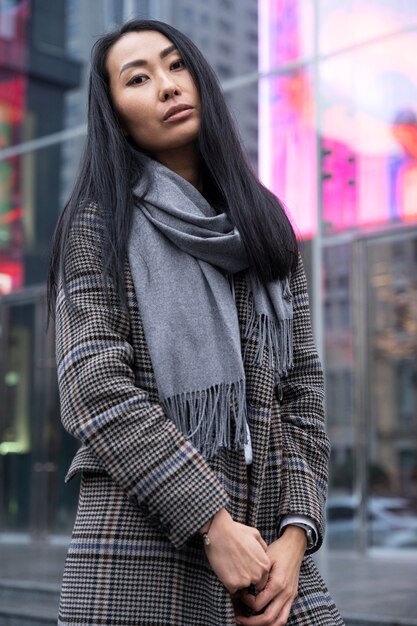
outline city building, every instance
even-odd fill
[[[222,83],[226,84],[242,76],[258,73],[258,0],[213,0],[209,2],[190,0],[181,0],[174,2],[170,0],[160,0],[149,5],[150,17],[168,22],[190,37],[200,49],[209,61]],[[258,95],[255,81],[248,86],[227,88],[226,98],[253,166],[257,170],[258,154]]]
[[[67,545],[77,505],[78,480],[65,485],[63,479],[78,444],[60,426],[53,329],[46,333],[46,275],[52,232],[72,187],[85,135],[87,81],[90,50],[97,36],[134,16],[164,20],[191,36],[218,74],[250,159],[264,184],[282,199],[299,234],[309,281],[314,335],[325,368],[327,427],[332,444],[326,552],[343,550],[350,554],[405,554],[417,549],[417,67],[417,4],[411,0],[327,0],[175,0],[0,0],[0,545]],[[5,578],[9,563],[0,557],[0,578]]]
[[[2,405],[0,416],[0,532],[25,532],[37,537],[56,535],[67,536],[71,529],[77,498],[77,484],[64,486],[62,477],[78,444],[60,428],[53,339],[52,333],[45,335],[45,281],[50,242],[59,211],[67,201],[76,173],[85,133],[88,67],[92,44],[100,34],[135,16],[165,20],[188,33],[203,50],[221,78],[235,75],[248,69],[257,70],[256,1],[215,3],[209,12],[207,3],[175,2],[170,2],[82,0],[59,0],[52,5],[38,0],[7,1],[0,4],[0,106],[3,112],[2,147],[11,149],[11,156],[0,162],[3,184],[0,205],[0,271],[1,369],[5,374],[0,390]],[[257,88],[253,84],[251,89],[239,102],[240,109],[235,113],[242,135],[246,135],[255,168],[257,157]],[[243,37],[249,40],[243,51],[252,58],[242,59],[235,53],[224,54],[225,44],[236,52]],[[213,22],[219,29],[214,43],[208,35]],[[235,31],[226,36],[227,26],[233,24]],[[13,145],[19,145],[18,153],[13,153]]]
[[[65,45],[66,3],[62,0],[50,4],[39,1],[17,0],[1,2],[0,7],[0,76],[1,146],[4,150],[13,145],[28,146],[24,153],[16,151],[0,162],[1,181],[0,198],[0,322],[1,328],[0,369],[2,373],[0,389],[0,527],[2,531],[45,533],[49,529],[58,529],[68,494],[61,490],[62,474],[59,466],[73,444],[65,445],[65,440],[55,428],[57,405],[56,376],[54,372],[52,335],[45,336],[45,282],[50,244],[60,206],[62,142],[54,142],[47,147],[43,147],[54,134],[63,130],[65,118],[65,95],[80,84],[82,65],[68,54]],[[40,149],[30,150],[31,142],[37,143]]]
[[[328,535],[330,547],[374,551],[417,548],[417,323],[417,70],[411,60],[417,45],[417,7],[409,1],[399,4],[381,0],[345,3],[334,0],[326,3],[259,0],[259,49],[260,71],[268,76],[259,80],[259,173],[262,180],[285,202],[304,241],[305,260],[311,274],[310,282],[315,333],[325,368],[327,421],[332,448]],[[383,522],[375,513],[375,505],[386,511],[384,532],[376,532]]]

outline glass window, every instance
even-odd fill
[[[206,27],[209,27],[210,25],[211,19],[209,14],[208,11],[205,10],[201,12],[200,17],[200,24]]]
[[[345,520],[351,520],[354,516],[354,510],[352,507],[340,505],[333,506],[328,506],[328,520],[330,523],[334,521]]]
[[[368,339],[370,412],[368,445],[369,463],[369,489],[375,520],[371,528],[371,546],[405,548],[414,542],[417,546],[417,444],[415,420],[417,413],[417,321],[417,267],[414,251],[417,231],[404,238],[370,242],[368,246],[367,281]]]
[[[318,3],[319,45],[320,53],[325,54],[343,48],[388,35],[405,27],[408,28],[414,24],[417,26],[417,5],[415,0],[327,0]]]
[[[3,183],[0,187],[0,295],[8,294],[30,285],[44,284],[45,280],[51,239],[59,213],[68,198],[67,192],[72,184],[75,170],[74,165],[78,160],[82,143],[77,138],[62,144],[56,144],[46,148],[0,161],[0,179]]]
[[[30,24],[32,35],[32,40],[35,47],[40,48],[53,48],[64,51],[66,46],[65,33],[65,0],[55,0],[52,3],[47,0],[37,0],[37,5],[32,17]],[[48,19],[44,19],[47,14]]]
[[[233,75],[233,68],[228,64],[226,64],[222,62],[217,62],[216,65],[216,70],[220,78],[220,79],[224,79],[229,78]]]
[[[245,34],[246,39],[247,37],[248,42],[256,44],[258,43],[258,31],[256,30],[247,30]]]
[[[230,35],[234,30],[234,24],[227,19],[221,17],[217,19],[217,25],[218,27],[220,32],[224,35]]]
[[[250,161],[256,171],[258,164],[258,128],[257,124],[258,112],[257,90],[254,84],[251,90],[246,86],[231,90],[225,93],[226,100],[238,129],[239,134],[243,142],[245,148],[249,155]]]
[[[321,136],[322,158],[321,168],[324,232],[329,235],[347,229],[366,228],[388,223],[407,223],[417,221],[417,67],[413,60],[417,53],[417,33],[409,32],[374,45],[370,45],[324,61],[320,65]]]
[[[354,332],[350,311],[352,296],[352,244],[340,244],[325,247],[323,251],[324,271],[324,313],[325,375],[327,431],[332,444],[330,470],[330,477],[328,507],[328,528],[329,546],[333,549],[354,549],[358,527],[358,502],[352,495],[355,488],[357,472],[356,466],[357,458],[354,423],[354,410],[355,376]]]
[[[81,63],[66,55],[66,17],[64,0],[51,3],[42,0],[32,3],[21,0],[11,0],[0,4],[0,148],[4,148],[62,130],[64,125],[64,94],[66,90],[79,86],[81,75]]]
[[[230,42],[229,42],[222,40],[218,42],[218,49],[221,54],[226,56],[227,58],[228,56],[233,54],[233,48]]]
[[[189,24],[193,24],[195,19],[195,12],[194,8],[187,6],[185,7],[184,7],[182,11],[184,20],[186,22]]]
[[[358,522],[357,518],[358,510],[358,500],[351,496],[339,495],[341,496],[332,496],[328,498],[327,509],[327,525],[326,536],[330,549],[334,548],[340,550],[351,550],[353,546]]]
[[[397,363],[396,371],[397,375],[396,389],[397,391],[397,404],[399,412],[400,421],[406,423],[412,421],[415,415],[416,408],[415,395],[415,386],[417,382],[416,377],[416,370],[414,362],[412,359],[403,359]]]
[[[24,0],[7,0],[0,3],[0,58],[2,62],[2,67],[8,67],[14,72],[26,69],[27,65],[26,55],[27,49],[27,28],[29,13],[28,3]]]
[[[304,67],[299,68],[276,77],[262,78],[259,82],[259,171],[261,179],[286,205],[298,233],[305,237],[310,237],[316,232],[317,216],[317,148],[315,114],[314,87],[312,73]]]
[[[64,488],[64,477],[72,457],[79,444],[65,433],[59,422],[59,402],[56,375],[53,328],[45,335],[45,299],[42,288],[25,297],[13,296],[4,299],[0,310],[2,325],[0,367],[4,382],[0,389],[0,531],[28,532],[39,534],[69,533],[74,519],[76,500],[76,485]]]
[[[314,52],[314,33],[315,23],[314,0],[282,0],[278,2],[272,2],[268,0],[259,0],[258,7],[258,12],[260,56],[260,71],[267,72],[298,59],[311,56]]]
[[[24,141],[26,137],[26,122],[25,117],[28,85],[27,74],[27,31],[28,9],[26,2],[13,2],[0,3],[0,149],[6,148]],[[2,215],[7,210],[9,185],[11,179],[10,168],[12,164],[0,164],[0,229],[2,221]],[[4,231],[0,235],[0,247],[4,241]]]

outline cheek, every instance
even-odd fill
[[[120,111],[120,116],[126,126],[130,129],[135,128],[139,126],[141,121],[146,120],[146,111],[144,111],[142,107],[138,106],[133,107],[123,107]]]
[[[156,121],[154,108],[153,108],[144,100],[140,100],[132,98],[126,98],[123,102],[119,102],[117,108],[118,114],[123,126],[129,131],[135,131],[135,133],[146,133],[147,129],[154,125]]]
[[[194,101],[198,106],[200,109],[200,96],[198,90],[191,77],[189,77],[189,82],[188,87],[189,93],[191,93],[193,97]]]

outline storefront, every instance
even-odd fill
[[[260,72],[266,76],[259,81],[260,176],[285,203],[303,240],[306,263],[311,271],[310,289],[315,333],[325,366],[328,430],[332,443],[331,481],[329,490],[327,546],[331,549],[417,550],[417,67],[414,61],[417,50],[417,6],[412,2],[326,0],[320,3],[307,0],[271,2],[259,1]]]
[[[284,201],[300,235],[309,279],[315,337],[325,366],[328,430],[332,443],[331,478],[329,493],[327,546],[328,550],[417,550],[417,64],[417,6],[414,1],[362,0],[259,0],[259,78],[249,76],[240,82],[225,81],[226,92],[258,91],[258,136],[259,176]],[[1,148],[50,137],[50,142],[12,154],[0,162],[0,533],[69,537],[75,512],[78,483],[63,484],[63,477],[78,444],[60,426],[52,327],[46,335],[45,271],[51,233],[75,170],[69,156],[79,140],[69,132],[56,141],[52,134],[63,129],[63,93],[79,80],[80,65],[61,54],[61,66],[43,62],[42,67],[54,72],[55,88],[33,68],[32,80],[27,78],[27,64],[19,65],[19,46],[35,45],[37,36],[50,46],[38,46],[38,55],[60,44],[64,2],[57,2],[48,28],[33,20],[28,41],[24,37],[30,2],[6,2],[8,15],[0,21],[0,53],[3,57],[0,79]],[[4,41],[14,45],[15,63],[8,70]]]
[[[66,0],[58,0],[48,5],[48,19],[45,19],[43,3],[26,0],[6,0],[0,3],[0,215],[0,533],[7,535],[41,537],[50,534],[69,534],[76,504],[76,486],[64,487],[65,469],[78,445],[59,426],[59,407],[53,337],[53,327],[46,334],[46,272],[51,239],[61,204],[62,188],[69,169],[63,148],[76,140],[72,139],[64,143],[51,140],[64,127],[65,93],[79,85],[81,70],[80,63],[67,55],[65,47]]]

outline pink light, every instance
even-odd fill
[[[9,261],[0,262],[0,295],[5,295],[23,287],[23,264],[19,262]]]
[[[399,189],[402,193],[402,200],[401,204],[402,208],[402,219],[406,222],[415,222],[417,218],[417,161],[405,165],[401,173],[401,177],[398,182]]]
[[[297,232],[303,237],[313,237],[317,228],[317,171],[315,117],[310,75],[301,69],[289,75],[260,79],[258,88],[259,102],[259,176],[266,186],[286,205],[288,214]],[[277,28],[286,7],[291,13],[291,19],[287,21],[296,29],[298,25],[293,4],[260,0],[258,5],[259,49],[259,71],[265,73],[279,66],[282,62],[299,56],[300,34],[297,30],[285,32]]]
[[[277,76],[262,78],[259,82],[259,173],[261,179],[285,204],[301,236],[312,237],[316,234],[318,207],[317,185],[322,185],[322,213],[324,230],[327,234],[400,221],[409,222],[417,220],[417,68],[415,61],[417,50],[417,32],[405,32],[401,35],[321,61],[319,85],[322,107],[320,114],[320,137],[317,136],[314,93],[310,71],[305,65]],[[266,74],[304,55],[307,38],[305,34],[314,32],[314,17],[309,11],[314,4],[295,0],[259,0],[259,70]],[[391,33],[404,26],[402,12],[393,5],[390,9],[373,6],[361,7],[358,1],[350,12],[335,6],[323,13],[320,37],[320,49],[328,45],[333,49],[342,44],[351,45],[377,34]],[[317,165],[318,142],[325,154],[320,172]]]

